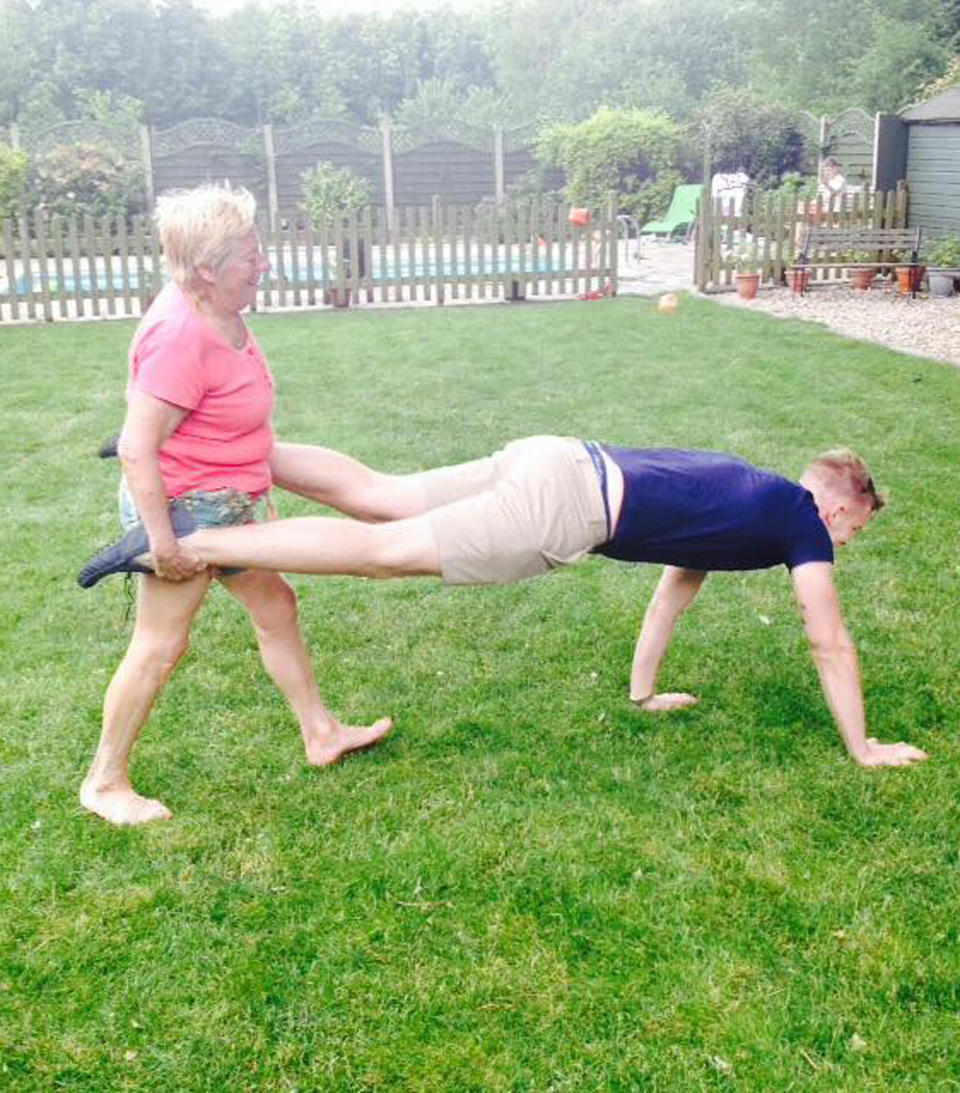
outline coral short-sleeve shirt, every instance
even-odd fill
[[[175,432],[162,444],[159,454],[160,467],[167,495],[172,498],[190,491],[232,488],[258,496],[272,485],[269,460],[274,440],[271,419],[274,401],[274,381],[264,357],[250,330],[242,350],[231,346],[192,306],[178,285],[171,282],[162,290],[142,320],[131,345],[129,391],[137,390],[188,411]]]

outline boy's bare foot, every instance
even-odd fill
[[[80,801],[83,807],[113,824],[122,826],[137,825],[171,818],[172,814],[160,801],[143,797],[134,791],[131,786],[97,790],[90,782],[85,782],[81,788]]]
[[[339,725],[329,732],[318,736],[306,744],[307,763],[314,766],[324,766],[331,765],[350,752],[365,749],[374,745],[389,733],[394,725],[391,717],[383,717],[369,727],[359,727]]]

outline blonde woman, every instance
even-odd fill
[[[190,625],[213,579],[178,543],[170,517],[170,502],[179,501],[199,527],[225,526],[255,522],[271,484],[273,381],[267,362],[241,313],[254,302],[262,274],[269,268],[256,232],[254,199],[247,191],[208,186],[161,196],[154,213],[170,280],[140,322],[130,349],[126,417],[118,446],[124,474],[121,484],[121,519],[126,529],[140,522],[150,543],[156,575],[141,575],[132,641],[106,692],[100,743],[80,793],[81,805],[114,824],[138,824],[171,816],[165,804],[139,795],[130,783],[129,754],[158,696],[187,647]],[[308,764],[329,765],[348,751],[372,745],[392,728],[387,717],[366,728],[345,727],[323,704],[299,629],[295,592],[278,573],[221,568],[216,578],[243,604],[253,623],[265,669],[290,703],[301,730]]]

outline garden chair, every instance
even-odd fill
[[[698,213],[701,190],[700,184],[683,184],[676,187],[667,212],[661,219],[650,221],[643,225],[640,230],[641,235],[661,235],[673,238],[686,235],[696,219]]]

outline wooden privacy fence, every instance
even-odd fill
[[[354,216],[318,226],[295,218],[260,233],[272,269],[262,279],[257,310],[375,304],[444,303],[453,300],[514,300],[617,291],[616,221],[612,205],[585,226],[570,224],[566,205],[533,203],[450,206],[436,201],[430,206],[396,208],[390,225],[384,209],[366,209]],[[121,219],[48,218],[39,211],[31,220],[5,221],[0,226],[0,322],[141,315],[162,284],[160,247],[150,222],[138,217],[128,224]]]
[[[907,226],[907,190],[902,186],[895,190],[880,192],[869,191],[807,202],[772,194],[748,195],[739,213],[734,213],[732,202],[712,201],[706,193],[701,204],[696,236],[695,280],[700,292],[723,291],[734,288],[734,277],[742,256],[755,254],[762,282],[782,283],[785,279],[785,270],[793,264],[804,228],[812,224],[841,228],[898,228]],[[841,268],[827,265],[813,272],[812,280],[832,280],[841,277]],[[836,254],[837,259],[848,259],[853,256]]]

